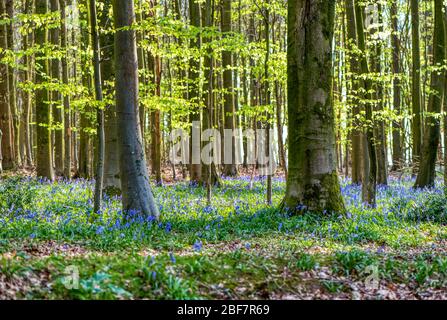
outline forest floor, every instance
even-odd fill
[[[92,182],[83,180],[47,182],[33,178],[10,177],[0,180],[0,299],[199,299],[203,298],[236,299],[447,299],[447,200],[440,184],[434,190],[413,190],[411,178],[391,179],[389,187],[378,187],[378,207],[373,209],[360,205],[361,189],[342,181],[342,190],[348,211],[344,216],[337,214],[292,216],[278,212],[275,208],[280,202],[285,190],[284,178],[274,179],[274,207],[265,205],[265,181],[256,180],[251,189],[249,178],[225,179],[224,187],[213,190],[213,205],[208,207],[204,190],[182,182],[156,187],[154,192],[162,214],[160,223],[131,213],[127,219],[123,218],[118,197],[106,198],[100,215],[92,212]]]

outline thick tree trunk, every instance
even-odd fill
[[[335,7],[335,2],[323,0],[288,0],[288,69],[289,165],[286,194],[283,206],[295,212],[303,210],[302,204],[310,211],[325,212],[344,212],[344,205],[337,175],[335,145],[335,130],[333,102],[331,89],[333,77],[332,72],[332,46],[334,29]]]
[[[121,194],[121,185],[119,167],[119,157],[117,139],[118,130],[117,123],[116,107],[115,104],[106,105],[104,114],[105,118],[104,122],[105,132],[105,146],[104,169],[104,179],[103,184],[104,190],[107,194],[112,195]],[[112,92],[113,88],[109,88],[106,84],[111,82],[114,78],[115,74],[114,65],[114,36],[110,29],[108,15],[101,15],[102,19],[100,22],[102,28],[108,31],[101,34],[102,56],[101,68],[103,85],[106,91]],[[108,12],[112,4],[110,0],[109,0],[104,3],[104,12]]]
[[[431,74],[431,91],[427,110],[429,114],[426,118],[424,137],[421,152],[421,159],[420,166],[415,185],[416,188],[433,187],[435,182],[436,172],[435,170],[437,157],[438,147],[440,140],[440,121],[438,117],[434,116],[441,112],[444,96],[444,79],[445,75],[444,71],[433,71]],[[445,34],[443,10],[443,0],[435,0],[434,23],[435,26],[433,38],[434,48],[434,65],[438,67],[442,66],[446,55],[445,50]]]
[[[49,126],[50,124],[50,107],[47,102],[49,99],[49,94],[47,88],[38,88],[35,93],[36,107],[36,116],[37,128],[36,132],[37,136],[37,151],[36,153],[37,177],[44,177],[53,180],[54,176],[52,161],[51,143]],[[46,80],[46,76],[48,73],[48,61],[46,60],[43,51],[36,54],[36,59],[43,58],[40,62],[42,66],[40,71],[37,72],[35,81],[37,85],[44,83]],[[35,35],[36,43],[42,45],[48,41],[48,32],[45,25],[35,28]],[[36,0],[36,14],[41,15],[45,15],[48,10],[48,0]]]
[[[113,7],[114,21],[116,30],[115,41],[116,98],[116,102],[119,128],[118,135],[118,143],[120,155],[120,169],[121,175],[123,209],[127,211],[134,210],[142,214],[159,218],[159,211],[152,194],[139,127],[138,112],[138,67],[135,31],[127,27],[133,26],[135,15],[133,1],[123,0],[113,0]]]

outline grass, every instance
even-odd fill
[[[223,188],[213,190],[213,204],[207,207],[205,190],[184,183],[155,187],[154,191],[162,216],[160,223],[134,213],[122,214],[119,197],[106,198],[99,214],[92,212],[92,182],[83,180],[50,182],[31,178],[13,177],[0,181],[0,290],[0,298],[125,299],[200,299],[207,298],[230,299],[263,298],[362,298],[366,299],[421,298],[442,298],[447,281],[446,228],[447,201],[440,185],[431,190],[412,190],[412,179],[392,180],[389,187],[378,187],[378,206],[373,209],[362,205],[360,200],[361,188],[342,181],[342,190],[348,211],[344,216],[334,213],[293,216],[275,210],[284,195],[285,183],[282,179],[273,180],[273,207],[268,207],[264,202],[265,182],[257,180],[250,190],[247,179],[226,180]],[[79,285],[73,290],[67,282],[79,272]],[[368,284],[370,279],[378,281],[372,290]]]

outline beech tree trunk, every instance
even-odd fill
[[[351,175],[353,184],[360,184],[362,181],[362,132],[358,118],[360,111],[358,100],[354,96],[356,95],[348,95],[348,101],[350,106],[352,106],[352,129],[351,133],[352,147],[351,155],[352,163]],[[345,6],[347,18],[347,46],[350,51],[350,57],[349,62],[351,74],[358,74],[360,70],[358,60],[354,52],[357,48],[357,36],[354,4],[353,0],[345,0]],[[358,91],[358,81],[355,76],[351,76],[350,83],[351,87],[351,91],[356,92]]]
[[[335,129],[334,112],[332,96],[332,45],[334,32],[335,2],[324,0],[288,0],[288,72],[289,164],[286,195],[282,206],[296,213],[305,210],[320,212],[344,212],[345,210],[337,175],[335,143]]]
[[[420,50],[419,14],[419,0],[411,0],[412,40],[412,62],[413,60],[412,69],[412,89],[411,93],[413,118],[412,121],[412,133],[413,147],[412,152],[414,164],[418,163],[420,155],[422,142],[422,133],[421,114],[423,110],[421,96],[421,73]]]
[[[50,106],[48,105],[49,97],[49,91],[45,88],[38,88],[35,93],[36,109],[36,117],[37,127],[36,131],[37,137],[36,168],[38,177],[44,177],[53,180],[54,178],[54,173],[52,161],[52,156],[50,132],[49,128],[50,122]],[[37,85],[44,83],[49,70],[48,65],[48,61],[42,58],[39,62],[42,66],[40,71],[36,73],[36,77],[35,81]],[[48,40],[48,32],[45,25],[35,28],[35,39],[37,44],[44,45]],[[48,0],[36,0],[36,14],[45,15],[48,10]],[[36,59],[46,57],[42,51],[35,54],[37,55]]]
[[[116,32],[115,37],[116,102],[119,128],[118,135],[118,144],[120,156],[120,163],[123,209],[127,211],[134,210],[144,215],[151,215],[158,219],[159,211],[151,190],[139,125],[138,102],[138,64],[135,31],[129,28],[135,22],[135,14],[133,1],[123,0],[113,0],[113,13]]]
[[[232,67],[233,65],[232,53],[228,50],[224,50],[222,53],[222,66],[224,70],[223,75],[224,101],[224,129],[229,129],[234,130],[236,126],[235,121],[235,111],[234,100]],[[228,33],[232,31],[232,0],[223,0],[222,5],[222,32],[224,33],[223,37],[226,37],[225,33]],[[236,155],[236,140],[233,136],[232,140],[231,155],[231,163],[224,163],[224,174],[227,176],[237,176]]]
[[[1,139],[1,160],[3,169],[11,169],[14,167],[13,158],[13,152],[12,127],[11,123],[12,123],[11,111],[9,101],[9,88],[8,67],[6,64],[0,63],[0,131],[2,132]],[[0,27],[0,49],[8,49],[6,24],[2,24]],[[5,2],[0,0],[0,15],[5,15],[6,11]],[[4,54],[2,50],[0,50],[0,60],[2,59]]]
[[[445,71],[435,71],[431,72],[431,88],[427,110],[428,114],[425,119],[426,122],[423,142],[421,151],[420,166],[415,185],[416,188],[430,187],[434,187],[436,172],[435,170],[438,150],[438,146],[440,141],[440,119],[431,115],[441,113],[444,96],[444,83]],[[442,66],[446,55],[445,50],[445,34],[443,10],[443,0],[434,0],[434,25],[435,25],[433,38],[434,48],[434,65],[438,67]]]
[[[121,185],[119,167],[119,157],[117,139],[118,130],[117,123],[116,107],[115,104],[106,105],[104,114],[105,142],[104,175],[103,187],[105,192],[110,195],[114,195],[121,194]],[[102,76],[102,80],[104,84],[105,91],[112,91],[112,88],[107,87],[106,84],[112,81],[115,75],[114,64],[114,35],[108,30],[110,22],[108,19],[107,15],[101,15],[102,18],[100,22],[102,28],[108,31],[101,34],[102,54],[101,70]],[[110,0],[104,1],[104,11],[107,12],[112,4]]]
[[[392,60],[393,60],[392,64],[394,76],[393,83],[393,110],[397,116],[401,116],[401,86],[399,77],[401,73],[400,62],[400,47],[398,33],[398,25],[397,0],[393,0],[391,4],[392,39]],[[401,138],[401,122],[398,120],[394,120],[392,124],[393,131],[392,136],[393,143],[392,147],[393,151],[393,162],[392,171],[396,171],[400,169],[403,161]]]
[[[71,177],[71,152],[72,146],[71,139],[71,117],[70,96],[67,92],[63,97],[64,123],[64,169],[63,174],[65,178],[70,179]],[[63,47],[66,51],[62,59],[62,78],[64,85],[69,85],[69,77],[68,54],[69,56],[68,47],[68,33],[66,21],[66,13],[67,5],[71,3],[71,0],[60,0],[61,14],[62,23],[61,30],[61,43]]]

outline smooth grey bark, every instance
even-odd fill
[[[106,105],[104,114],[105,142],[104,175],[103,187],[105,192],[110,195],[121,194],[121,187],[119,163],[119,157],[117,141],[117,136],[118,132],[117,121],[116,108],[115,104]],[[114,90],[106,85],[113,80],[115,75],[114,66],[114,35],[111,30],[110,26],[111,22],[105,14],[102,14],[100,23],[103,30],[105,30],[101,35],[102,52],[101,71],[104,91],[111,91]],[[104,2],[104,12],[108,12],[112,4],[110,0]]]
[[[135,31],[129,28],[134,24],[135,14],[133,1],[123,0],[113,0],[113,13],[116,32],[115,38],[116,102],[119,128],[118,135],[118,144],[120,156],[120,163],[123,209],[127,211],[134,210],[142,214],[159,218],[159,211],[152,193],[139,126],[138,115],[138,64]]]
[[[101,207],[103,187],[104,159],[105,148],[104,118],[104,113],[102,105],[97,105],[97,156],[96,163],[95,182],[94,205],[94,213],[97,213]],[[96,8],[96,0],[89,0],[90,16],[90,23],[92,39],[93,55],[94,78],[95,96],[96,101],[100,103],[103,101],[102,83],[100,65],[100,44],[98,30]]]
[[[334,32],[335,2],[324,0],[288,0],[288,49],[287,53],[288,73],[289,165],[286,193],[282,206],[287,209],[297,213],[308,210],[318,212],[344,212],[345,208],[337,175],[335,143],[335,125],[332,92],[333,75],[332,70],[332,47]]]

